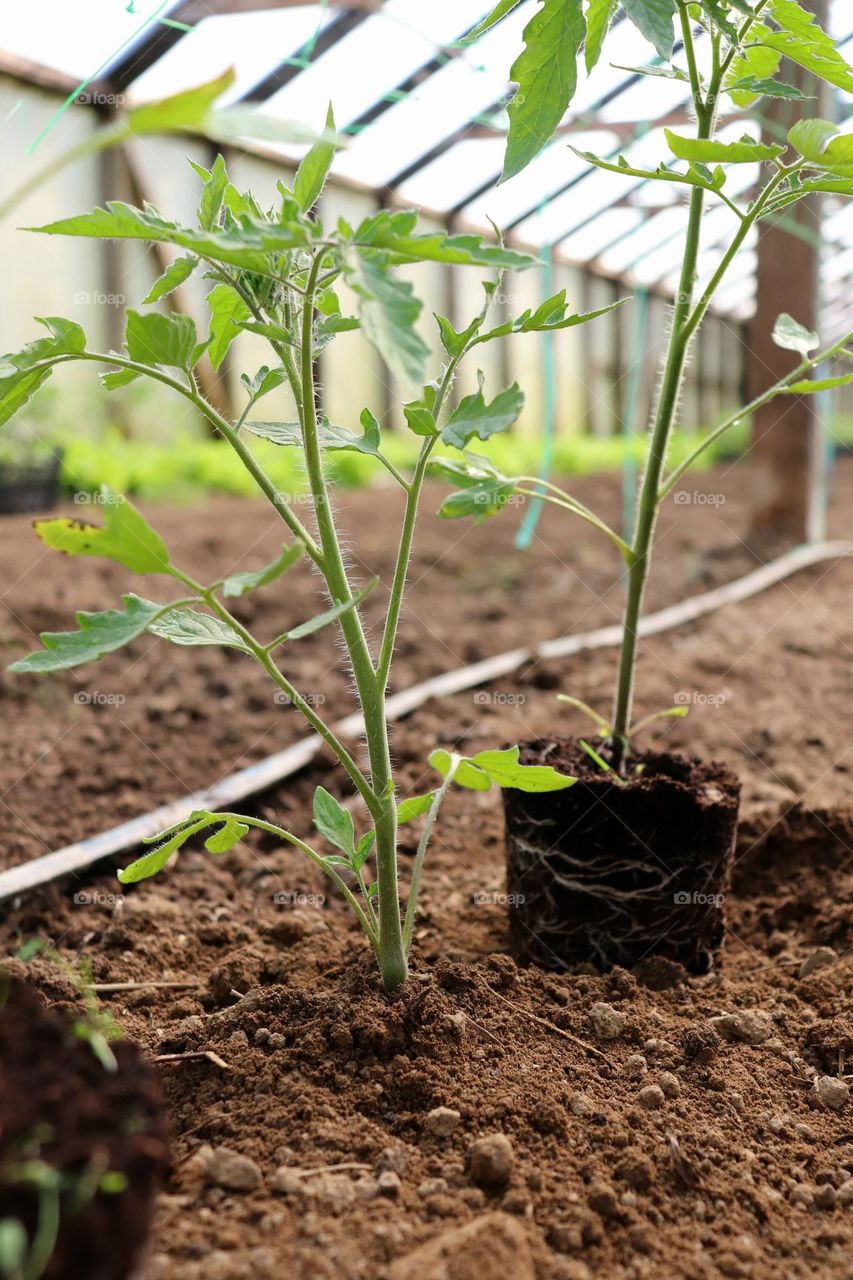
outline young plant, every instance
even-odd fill
[[[182,250],[142,304],[152,304],[197,271],[211,281],[209,334],[201,341],[191,318],[142,309],[128,311],[124,352],[91,351],[80,325],[59,317],[43,319],[48,334],[5,358],[0,368],[0,424],[13,416],[62,364],[81,361],[107,367],[101,378],[107,391],[142,377],[154,379],[187,401],[227,440],[290,535],[279,557],[262,569],[200,582],[175,563],[162,539],[130,503],[105,490],[103,527],[61,517],[35,522],[42,543],[70,555],[103,556],[138,574],[172,579],[181,595],[159,601],[128,593],[120,609],[77,614],[78,631],[42,635],[43,649],[12,666],[20,673],[60,672],[110,653],[146,632],[181,646],[225,646],[256,661],[329,746],[362,802],[370,821],[359,834],[349,811],[322,787],[314,798],[314,824],[335,853],[319,852],[303,839],[273,824],[239,813],[195,812],[158,837],[154,848],[119,874],[125,885],[157,873],[190,838],[203,834],[210,854],[224,854],[254,826],[303,852],[329,876],[352,907],[375,953],[384,984],[391,991],[406,978],[420,876],[429,835],[450,781],[483,790],[492,785],[537,790],[566,788],[573,781],[551,769],[519,765],[518,750],[482,753],[470,760],[439,751],[432,758],[444,781],[428,794],[398,801],[384,708],[422,489],[433,450],[441,442],[459,449],[513,425],[524,401],[517,384],[487,400],[483,385],[453,408],[451,392],[459,364],[479,346],[511,332],[506,326],[489,329],[487,319],[497,280],[487,281],[482,310],[463,331],[437,316],[445,358],[437,377],[426,383],[429,349],[415,326],[422,306],[394,267],[428,261],[501,271],[529,266],[531,258],[475,236],[417,232],[415,213],[381,211],[354,227],[342,219],[328,228],[313,211],[333,159],[335,145],[324,136],[302,160],[291,186],[278,182],[279,203],[265,212],[251,194],[234,188],[220,156],[209,171],[194,166],[203,183],[195,228],[168,220],[150,205],[141,210],[119,202],[39,229],[48,234],[163,242]],[[377,459],[403,492],[399,546],[377,646],[371,646],[362,623],[360,603],[378,583],[355,584],[347,570],[328,484],[326,458],[334,450],[354,450]],[[405,475],[383,454],[380,424],[368,408],[360,414],[361,434],[328,422],[318,407],[317,359],[329,341],[358,328],[413,397],[404,404],[405,421],[422,444],[411,474]],[[367,759],[363,762],[284,672],[279,654],[331,624],[340,628],[363,720]],[[327,607],[316,616],[270,637],[259,638],[237,619],[230,602],[276,583],[300,558],[310,560],[325,590]],[[241,377],[246,399],[238,418],[229,421],[201,395],[194,369],[205,350],[216,368],[240,332],[262,335],[272,351],[269,363]],[[256,437],[301,450],[314,510],[311,523],[271,481],[250,447]],[[398,886],[398,827],[424,813],[427,817],[402,914]],[[568,314],[562,293],[525,318],[522,331],[558,329],[583,323],[592,316]],[[294,421],[264,421],[256,415],[262,398],[281,385],[289,387],[296,408]],[[335,285],[349,285],[359,314],[345,315]]]
[[[666,471],[667,450],[674,428],[691,344],[718,290],[753,228],[813,194],[853,195],[853,137],[826,120],[812,119],[795,124],[784,143],[764,143],[746,135],[734,143],[717,138],[719,107],[726,98],[742,110],[762,97],[804,99],[802,92],[778,77],[783,56],[831,86],[853,93],[853,72],[819,24],[794,0],[587,0],[545,0],[524,31],[524,48],[509,72],[519,89],[509,105],[509,132],[502,180],[518,175],[551,139],[575,93],[580,52],[589,72],[599,60],[618,10],[654,45],[661,65],[631,68],[637,75],[666,76],[688,84],[695,125],[692,136],[664,130],[670,152],[657,169],[637,169],[622,155],[603,158],[588,152],[575,152],[592,166],[634,180],[678,185],[688,197],[687,229],[681,269],[630,543],[560,486],[530,476],[504,476],[490,461],[470,454],[440,467],[443,474],[465,486],[445,500],[441,513],[447,517],[472,515],[479,519],[497,513],[511,493],[534,496],[589,523],[618,547],[627,567],[628,588],[613,714],[608,722],[593,712],[614,766],[621,771],[629,755],[631,737],[649,721],[631,726],[639,622],[650,567],[656,521],[663,501],[694,462],[726,432],[777,396],[809,394],[850,383],[853,373],[815,379],[810,376],[817,367],[834,360],[853,359],[853,332],[818,353],[819,339],[787,315],[779,316],[774,341],[802,356],[797,368],[706,436],[680,464]],[[732,217],[732,236],[707,284],[697,289],[697,267],[702,244],[703,214],[709,201],[720,201]],[[731,165],[759,165],[764,173],[751,200],[740,200],[725,193]],[[519,0],[503,0],[471,36],[472,40],[518,6]],[[685,56],[686,72],[674,62],[676,26]],[[505,327],[525,332],[526,315]],[[540,73],[545,64],[555,68],[551,76]],[[659,714],[684,714],[678,707]]]

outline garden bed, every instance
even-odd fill
[[[110,871],[32,896],[4,914],[3,950],[38,935],[91,957],[96,981],[198,983],[105,995],[118,1022],[153,1052],[215,1054],[161,1065],[178,1161],[162,1202],[146,1280],[301,1279],[467,1280],[481,1274],[555,1280],[603,1276],[842,1276],[853,1237],[853,1210],[842,1187],[853,1168],[852,1105],[837,1112],[814,1096],[811,1073],[849,1075],[853,1036],[848,1010],[853,899],[850,718],[853,563],[811,569],[747,603],[643,643],[643,713],[686,699],[692,715],[668,728],[665,746],[719,759],[743,778],[744,813],[722,970],[689,981],[675,966],[557,975],[519,969],[507,958],[501,803],[495,795],[450,794],[427,864],[411,981],[395,999],[385,998],[349,912],[308,864],[255,834],[224,858],[185,852],[174,869],[115,902],[119,887]],[[47,682],[0,676],[4,730],[0,751],[5,866],[94,833],[281,749],[307,732],[250,663],[225,651],[179,651],[147,638],[93,666]],[[613,558],[594,535],[547,511],[529,554],[512,549],[516,520],[507,514],[479,528],[424,519],[419,531],[393,689],[520,644],[616,622],[624,597],[612,580]],[[539,662],[515,680],[427,705],[394,730],[394,748],[409,792],[425,788],[429,750],[456,744],[465,752],[581,726],[553,698],[559,688],[598,706],[609,696],[615,655],[606,650],[565,663]],[[693,502],[664,508],[649,609],[745,573],[757,563],[741,542],[748,475],[713,471],[691,481]],[[64,560],[44,554],[24,518],[3,522],[10,576],[3,597],[3,666],[33,647],[31,632],[66,628],[72,608],[106,608],[129,583],[118,565],[78,561],[71,594]],[[203,508],[151,510],[177,561],[199,576],[261,565],[280,545],[280,527],[260,504],[220,499]],[[345,523],[358,532],[365,577],[387,573],[397,546],[397,494],[355,492],[339,495]],[[352,709],[332,635],[293,644],[287,670],[303,693],[324,693],[332,716]],[[240,601],[236,612],[270,634],[310,615],[317,578],[297,569],[286,584]],[[307,835],[313,787],[340,783],[324,762],[255,802],[255,811]],[[594,476],[573,486],[584,501],[618,519],[618,480]],[[844,536],[853,492],[853,467],[839,466],[831,533]],[[505,1144],[469,1149],[495,1133],[509,1139],[514,1159],[504,1181]],[[33,970],[52,998],[64,993],[42,960]],[[838,959],[800,975],[816,948],[832,948]],[[243,564],[228,565],[228,548],[255,545]],[[377,592],[364,603],[368,623],[382,608]],[[403,836],[404,859],[415,852],[416,828]]]

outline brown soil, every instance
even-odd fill
[[[12,1218],[23,1225],[33,1245],[50,1214],[47,1196],[21,1175],[28,1162],[39,1162],[60,1178],[60,1220],[48,1268],[37,1273],[50,1280],[128,1280],[148,1235],[156,1183],[166,1170],[168,1159],[163,1101],[155,1071],[128,1041],[111,1044],[116,1068],[108,1070],[63,1014],[47,1008],[30,985],[5,970],[0,971],[0,1218]]]
[[[521,760],[528,765],[547,765],[577,781],[571,788],[547,794],[504,790],[510,947],[516,959],[554,970],[589,961],[604,969],[617,964],[631,968],[653,952],[682,964],[690,973],[707,973],[718,960],[724,934],[724,909],[733,863],[740,789],[736,777],[721,765],[667,752],[645,752],[627,759],[624,778],[594,761],[577,739],[554,737],[521,744]]]
[[[223,858],[190,851],[168,873],[119,899],[112,873],[58,886],[7,909],[1,941],[8,952],[33,935],[49,935],[69,954],[85,951],[100,982],[160,980],[193,986],[128,990],[105,997],[118,1021],[153,1051],[215,1053],[161,1065],[178,1158],[159,1216],[144,1280],[326,1280],[470,1280],[485,1273],[522,1280],[667,1277],[851,1277],[851,1104],[834,1111],[812,1085],[812,1076],[847,1077],[853,1048],[849,1008],[853,819],[850,812],[853,562],[811,569],[748,603],[643,643],[639,716],[686,695],[693,713],[666,730],[666,747],[721,761],[743,780],[743,815],[722,967],[696,979],[666,961],[605,974],[518,969],[507,956],[502,820],[498,796],[459,792],[450,798],[427,865],[411,983],[393,1000],[380,993],[365,947],[339,898],[295,855],[255,836]],[[0,677],[5,726],[0,751],[7,866],[141,812],[296,740],[305,730],[246,660],[213,650],[182,651],[147,639],[91,668],[46,682]],[[623,598],[606,545],[549,512],[527,557],[511,547],[516,523],[508,513],[478,529],[432,521],[427,501],[394,677],[395,688],[505,648],[615,621]],[[557,687],[607,710],[615,656],[607,651],[566,662],[542,662],[498,686],[429,704],[393,732],[404,792],[427,786],[426,754],[438,744],[467,750],[587,728],[553,701]],[[9,564],[2,637],[9,661],[31,645],[30,630],[67,628],[73,608],[104,608],[132,585],[117,566],[46,557],[21,519],[2,525]],[[756,563],[740,540],[749,478],[743,472],[690,482],[725,502],[667,507],[649,608],[739,575]],[[259,565],[276,552],[280,532],[261,505],[220,500],[203,509],[150,512],[181,564],[200,576]],[[397,544],[393,494],[343,495],[358,568],[386,575]],[[332,635],[294,645],[288,669],[304,692],[324,693],[334,715],[352,706]],[[241,616],[270,636],[316,611],[316,580],[303,568],[286,585],[240,602]],[[257,811],[307,835],[313,786],[342,786],[324,762],[256,802]],[[618,517],[618,481],[597,477],[577,486],[580,498]],[[832,532],[847,534],[853,471],[846,463],[838,473]],[[471,1145],[500,1132],[510,1141],[515,1160],[504,1183],[504,1144]],[[403,837],[404,882],[418,833],[414,825]],[[821,946],[826,964],[800,978],[801,965]],[[366,603],[374,633],[383,600],[376,591]],[[46,969],[38,979],[53,999],[63,998]],[[216,1151],[223,1146],[251,1159],[251,1169]]]

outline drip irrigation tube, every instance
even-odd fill
[[[318,735],[311,735],[262,761],[229,776],[209,788],[192,793],[102,833],[0,873],[0,902],[40,887],[69,874],[84,872],[101,860],[139,845],[141,841],[187,816],[194,809],[222,810],[299,772],[315,758],[324,744]],[[621,639],[621,625],[615,624],[593,631],[511,650],[449,673],[436,676],[391,697],[386,705],[389,721],[402,719],[433,697],[446,697],[511,674],[533,659],[567,657],[585,651],[618,645]],[[833,541],[801,546],[734,581],[646,616],[639,625],[640,636],[653,635],[692,621],[719,608],[746,600],[797,572],[821,562],[853,556],[853,542]],[[335,725],[335,733],[344,738],[357,738],[364,726],[357,712]]]

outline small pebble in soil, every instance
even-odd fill
[[[637,1100],[641,1106],[647,1110],[656,1110],[663,1106],[665,1101],[665,1095],[662,1088],[656,1084],[650,1084],[641,1089],[637,1096]]]
[[[648,1070],[648,1066],[646,1058],[641,1054],[632,1054],[626,1059],[624,1067],[625,1073],[630,1079],[639,1079],[643,1077]]]
[[[597,1180],[591,1185],[588,1195],[588,1201],[590,1208],[606,1221],[617,1221],[622,1218],[623,1213],[616,1195],[611,1187],[601,1180]]]
[[[815,1207],[825,1210],[834,1210],[837,1204],[837,1193],[834,1187],[828,1183],[819,1187],[815,1190],[813,1198]]]
[[[838,958],[837,953],[831,948],[821,945],[807,956],[800,967],[798,974],[799,979],[804,979],[819,969],[834,964]]]
[[[599,1040],[609,1041],[619,1038],[625,1029],[627,1022],[627,1017],[622,1011],[609,1004],[602,1002],[597,1002],[592,1007],[589,1014],[594,1033]]]
[[[831,1076],[820,1076],[815,1079],[812,1088],[811,1097],[817,1104],[832,1110],[841,1111],[848,1103],[850,1091],[849,1086],[843,1081]]]
[[[680,1096],[681,1092],[681,1083],[677,1076],[670,1072],[662,1072],[658,1078],[660,1088],[665,1097],[669,1099],[674,1099]]]
[[[398,1199],[402,1188],[402,1183],[399,1175],[392,1170],[388,1169],[379,1174],[377,1181],[380,1194],[392,1199]]]
[[[850,1178],[842,1184],[838,1191],[838,1204],[844,1207],[849,1207],[853,1206],[853,1178]]]
[[[479,1138],[472,1145],[469,1151],[469,1170],[472,1181],[479,1186],[486,1188],[496,1188],[506,1184],[511,1174],[514,1162],[514,1155],[512,1145],[506,1135],[498,1133]]]
[[[578,1118],[586,1118],[590,1117],[595,1113],[596,1109],[595,1105],[591,1099],[585,1094],[576,1091],[572,1093],[569,1104],[571,1112]]]
[[[768,1015],[758,1010],[741,1010],[734,1013],[721,1014],[710,1019],[710,1024],[725,1041],[756,1046],[762,1044],[770,1037],[773,1027]]]
[[[434,1136],[440,1138],[449,1137],[457,1128],[462,1118],[457,1110],[443,1106],[439,1106],[430,1111],[425,1118],[424,1125],[427,1131]]]
[[[258,1188],[262,1181],[261,1170],[255,1161],[227,1147],[216,1147],[209,1155],[206,1167],[206,1174],[209,1181],[215,1185],[230,1191],[241,1192],[249,1192]]]
[[[811,1208],[814,1198],[812,1190],[807,1184],[802,1183],[794,1186],[790,1194],[790,1200],[794,1204],[804,1208]]]

